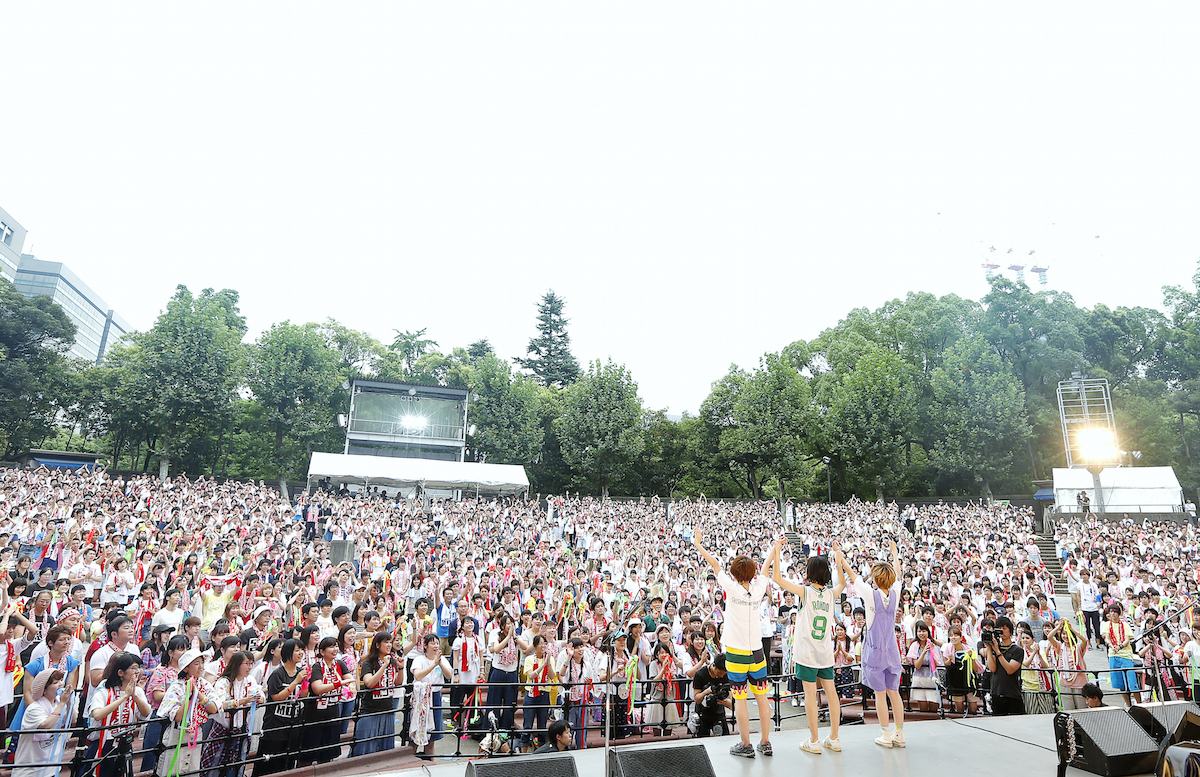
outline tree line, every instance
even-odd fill
[[[571,350],[564,300],[550,290],[540,300],[526,355],[511,362],[498,356],[486,338],[444,350],[422,330],[396,330],[389,344],[335,321],[275,324],[250,343],[237,291],[179,287],[149,331],[128,334],[94,367],[67,358],[75,327],[48,297],[26,298],[0,280],[0,444],[7,459],[32,446],[101,452],[119,469],[279,481],[304,478],[312,451],[341,451],[344,433],[337,420],[350,403],[346,383],[352,376],[465,387],[472,391],[468,460],[526,465],[534,491],[779,498],[934,496],[1024,493],[1065,461],[1055,393],[1058,381],[1077,372],[1111,381],[1120,444],[1129,465],[1172,465],[1190,494],[1200,482],[1194,451],[1200,454],[1200,270],[1190,286],[1165,286],[1162,308],[1080,307],[1069,294],[996,277],[980,301],[915,292],[875,309],[857,308],[811,341],[798,340],[746,370],[735,365],[713,385],[698,414],[674,418],[644,405],[631,372],[613,361],[579,364]]]

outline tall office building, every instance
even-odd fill
[[[39,260],[35,256],[24,254],[20,259],[15,281],[16,289],[26,296],[47,295],[60,305],[76,327],[75,342],[68,354],[99,365],[107,349],[129,331],[128,325],[105,302],[62,263]]]
[[[13,283],[19,266],[21,254],[27,232],[14,218],[4,210],[0,208],[0,276]]]
[[[75,342],[68,355],[99,364],[108,348],[129,331],[128,325],[93,291],[62,263],[38,260],[35,256],[22,253],[28,231],[5,211],[0,208],[0,275],[14,284],[18,291],[28,297],[47,295],[60,305],[76,327]]]

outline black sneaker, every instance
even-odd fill
[[[738,743],[730,748],[730,754],[751,759],[754,759],[756,755],[755,748],[751,745],[745,745]]]

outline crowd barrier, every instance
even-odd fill
[[[264,764],[263,755],[249,746],[263,734],[251,721],[248,728],[227,730],[221,736],[209,736],[210,727],[194,737],[185,731],[179,745],[144,747],[146,728],[164,724],[160,717],[132,723],[39,730],[2,730],[3,739],[35,733],[63,738],[51,751],[63,753],[61,760],[29,764],[40,768],[56,766],[71,777],[130,777],[141,773],[140,766],[148,753],[157,761],[172,759],[164,768],[171,777],[245,777],[245,767]],[[522,713],[522,725],[516,726],[516,716],[526,710],[522,689],[530,687],[557,689],[559,694],[568,695],[571,684],[517,682],[468,685],[461,704],[451,705],[449,691],[456,686],[447,683],[442,692],[443,726],[431,733],[454,738],[454,751],[439,753],[432,758],[475,757],[474,749],[463,752],[465,738],[491,740],[490,757],[517,755],[516,743],[545,737],[549,726],[533,728]],[[335,759],[327,758],[336,746],[338,758],[353,757],[354,745],[375,740],[392,740],[388,749],[409,747],[407,725],[412,686],[401,686],[404,701],[390,712],[364,714],[356,703],[353,713],[314,721],[306,715],[284,728],[287,741],[297,743],[273,763],[272,772]],[[602,734],[607,725],[612,741],[626,744],[650,737],[670,736],[687,727],[694,709],[689,680],[678,680],[679,698],[635,700],[632,716],[625,700],[614,696],[611,720],[603,699],[586,701],[574,717],[560,701],[552,718],[571,716],[581,722],[585,742],[589,732]],[[1093,680],[1118,672],[1136,676],[1143,691],[1155,690],[1159,697],[1200,698],[1200,678],[1192,678],[1190,666],[1175,664],[1120,669],[1079,670]],[[788,701],[802,698],[798,682],[786,675],[769,675],[772,730],[780,731],[784,721],[805,717],[804,704],[792,708]],[[843,681],[836,682],[842,710],[863,708],[870,694],[859,686],[859,665],[839,667]],[[215,745],[226,756],[215,765],[188,770],[170,768],[181,748],[204,748]],[[949,703],[973,691],[946,685],[944,667],[937,667],[938,717],[955,714]],[[359,720],[370,714],[392,715],[395,732],[365,738],[357,729]],[[518,698],[513,705],[489,705],[486,698],[489,689],[513,688]],[[1078,696],[1078,690],[1059,687],[1032,692],[1052,700],[1051,712],[1059,709],[1059,696]],[[314,729],[325,725],[340,732],[334,740],[309,746]],[[254,713],[276,705],[296,705],[296,699],[239,708],[250,721]],[[722,707],[720,729],[736,732],[732,711]],[[911,712],[909,672],[900,686],[907,713]],[[121,730],[120,734],[106,735],[103,753],[95,750],[100,731]],[[659,707],[659,720],[647,725],[648,710]],[[511,711],[514,725],[501,728],[499,720]],[[1148,682],[1147,674],[1167,673],[1161,682]],[[669,722],[668,707],[677,705],[677,722]],[[1051,676],[1068,670],[1047,669],[1035,670]],[[637,680],[641,689],[648,689],[655,681]],[[353,729],[355,737],[343,741],[341,735]],[[382,689],[360,690],[359,698]],[[985,702],[986,689],[975,692]],[[863,721],[843,718],[843,725]],[[581,684],[590,692],[592,683]]]

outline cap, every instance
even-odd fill
[[[271,606],[264,604],[258,607],[253,611],[252,615],[251,620],[256,620],[259,616],[265,612],[271,612]]]
[[[174,632],[176,630],[174,626],[163,624],[161,624],[153,628],[153,635],[156,636],[162,633],[170,632]]]

